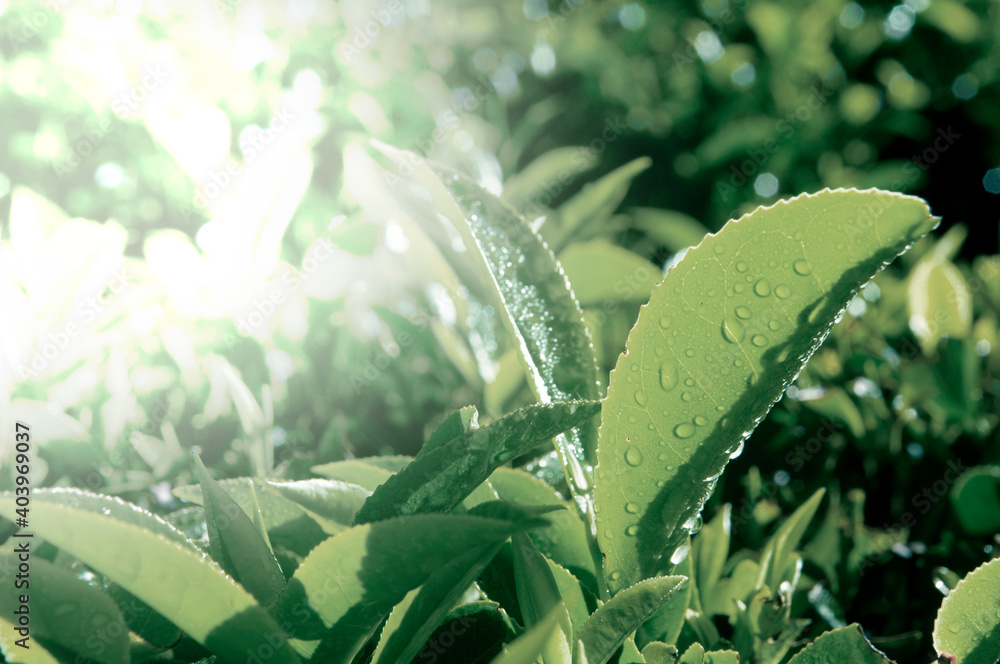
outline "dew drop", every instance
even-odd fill
[[[645,406],[647,402],[645,394],[643,390],[637,390],[634,396],[636,403],[640,406]]]
[[[745,337],[745,329],[739,321],[733,318],[724,320],[722,326],[722,332],[725,340],[733,344],[739,344]]]
[[[677,363],[672,361],[666,361],[661,364],[659,374],[661,387],[665,390],[669,391],[675,388],[678,382]]]
[[[686,391],[682,393],[682,400],[686,402],[688,402],[692,401],[693,397],[692,393],[688,391]]]
[[[639,529],[638,525],[632,525],[625,529],[625,534],[628,536],[633,537],[637,535]]]
[[[708,422],[707,418],[699,415],[694,418],[694,423],[698,426],[707,426]]]
[[[688,357],[694,357],[695,353],[694,349],[689,348],[685,351],[685,355]]]
[[[767,338],[762,335],[754,335],[751,340],[751,342],[754,346],[761,347],[766,346],[768,342]]]
[[[783,284],[782,284],[775,287],[774,291],[776,296],[781,299],[788,299],[791,295],[791,291],[789,287]]]
[[[740,318],[745,320],[751,318],[751,312],[749,308],[745,306],[738,306],[735,310],[736,316]]]
[[[611,573],[610,578],[615,581],[619,580],[622,576],[621,572],[617,570],[616,570]]]
[[[755,294],[761,297],[766,297],[770,295],[771,291],[770,285],[765,278],[760,279],[754,284],[753,289]]]
[[[735,266],[737,271],[742,273],[747,271],[748,267],[748,266],[745,262],[741,261],[737,262]]]
[[[624,456],[627,464],[631,466],[636,467],[642,463],[643,457],[641,452],[635,447],[629,447],[626,451]]]
[[[634,415],[629,415],[628,418],[629,422],[633,424],[637,423],[638,421],[637,417]]]
[[[742,439],[739,444],[729,453],[730,460],[738,458],[742,454],[745,445]]]
[[[695,427],[690,423],[685,422],[677,425],[674,429],[675,436],[682,439],[687,439],[694,435],[695,431]]]
[[[672,554],[670,560],[674,565],[679,564],[687,558],[690,550],[690,544],[686,542],[676,549]]]
[[[695,384],[695,382],[693,378],[689,377],[690,378],[685,379],[684,384],[689,387],[693,387]]]
[[[627,502],[625,506],[625,512],[632,514],[638,514],[640,510],[638,506],[631,502]]]
[[[660,323],[661,327],[665,329],[671,327],[672,321],[671,317],[665,315],[660,317]]]
[[[768,324],[769,329],[773,331],[777,331],[780,327],[780,323],[776,320],[771,320]]]
[[[798,260],[793,263],[793,269],[795,273],[801,276],[806,276],[810,275],[812,271],[809,263],[805,260]]]

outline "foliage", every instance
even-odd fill
[[[6,661],[33,662],[473,662],[508,664],[915,661],[995,662],[999,656],[995,548],[998,543],[997,358],[1000,291],[987,192],[996,193],[996,6],[947,0],[881,6],[852,3],[540,1],[492,3],[343,0],[335,3],[214,3],[200,19],[158,2],[60,8],[19,1],[0,6],[0,215],[5,219],[0,244],[0,577],[10,580],[17,565],[15,422],[31,426],[32,650],[13,644],[15,594],[0,591],[0,649]]]

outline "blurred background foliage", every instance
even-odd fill
[[[177,508],[169,487],[192,482],[191,448],[220,476],[256,474],[301,478],[317,463],[384,453],[413,454],[445,413],[471,403],[489,420],[531,400],[519,366],[492,307],[393,201],[369,141],[376,139],[466,171],[523,213],[560,259],[585,311],[603,370],[611,369],[640,307],[667,267],[705,234],[761,204],[824,187],[878,187],[922,195],[944,220],[939,236],[925,241],[863,291],[822,349],[724,477],[705,515],[722,502],[733,502],[736,543],[755,550],[777,520],[820,486],[829,488],[831,503],[813,538],[806,571],[824,592],[809,592],[795,610],[834,626],[857,619],[895,657],[928,651],[927,628],[939,601],[932,592],[910,596],[914,584],[945,589],[994,552],[998,523],[997,350],[1000,266],[996,260],[1000,153],[998,86],[1000,3],[983,0],[909,0],[893,2],[710,0],[700,3],[593,0],[318,0],[102,1],[0,2],[0,427],[28,421],[42,446],[34,471],[39,485],[73,485],[122,496],[163,512]],[[948,463],[980,468],[958,485],[940,487]]]

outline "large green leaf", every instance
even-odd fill
[[[438,214],[452,225],[468,248],[476,248],[474,263],[477,271],[494,289],[507,326],[513,335],[527,369],[530,385],[541,403],[567,400],[600,398],[596,360],[581,310],[554,255],[513,208],[481,187],[470,178],[439,165],[431,167],[418,161],[412,179],[427,190]],[[587,422],[578,435],[567,436],[561,447],[564,467],[584,458],[593,459],[595,437],[592,425]],[[411,168],[412,161],[405,152],[380,144],[379,148],[392,159]],[[579,482],[586,483],[581,473],[573,470]]]
[[[576,401],[530,406],[505,416],[483,427],[472,430],[417,457],[400,472],[386,480],[363,505],[356,518],[356,523],[367,523],[406,514],[451,510],[488,478],[495,469],[514,458],[527,453],[559,434],[585,422],[600,411],[600,402]]]
[[[0,615],[18,620],[21,615],[13,613],[21,607],[19,595],[23,593],[29,597],[28,606],[31,623],[31,648],[35,646],[34,639],[41,638],[58,645],[72,653],[103,664],[129,664],[129,638],[125,620],[115,601],[99,588],[80,579],[73,573],[36,556],[30,559],[30,585],[17,590],[13,581],[20,561],[17,553],[0,553],[0,576],[4,581],[4,592],[0,592]],[[30,552],[33,542],[27,538],[15,538],[15,548],[27,544]]]
[[[196,471],[201,484],[212,557],[225,571],[233,576],[262,605],[269,606],[277,599],[285,585],[285,579],[269,545],[251,519],[209,474],[200,458],[195,456]]]
[[[397,662],[410,662],[415,658],[443,618],[458,601],[503,545],[503,541],[497,541],[490,547],[478,547],[438,569],[422,585],[419,590],[410,591],[405,600],[394,608],[383,629],[381,639],[372,659],[373,664],[393,664]]]
[[[842,664],[848,662],[852,664],[888,664],[889,660],[869,642],[858,623],[843,628],[826,632],[798,653],[790,660],[789,664]]]
[[[995,664],[1000,658],[1000,608],[997,603],[1000,596],[1000,560],[994,559],[969,573],[948,595],[943,601],[934,624],[933,640],[937,653],[955,656],[957,664]]]
[[[594,563],[590,555],[585,526],[571,505],[561,499],[553,488],[523,470],[501,467],[495,470],[489,480],[501,500],[526,505],[561,505],[567,508],[550,513],[546,518],[552,523],[549,527],[533,530],[528,534],[542,553],[560,565],[577,570],[582,569],[594,574]]]
[[[330,663],[349,663],[388,613],[413,589],[427,582],[438,570],[462,556],[471,567],[476,557],[471,551],[487,552],[515,532],[545,524],[539,519],[518,517],[512,520],[450,514],[409,515],[353,527],[319,544],[297,569],[275,609],[276,615],[289,624],[296,648],[302,653]]]
[[[808,360],[861,285],[938,222],[921,199],[876,191],[828,190],[780,202],[728,223],[718,234],[709,236],[671,269],[642,311],[612,374],[601,422],[596,498],[599,545],[607,557],[605,572],[613,592],[669,567],[688,553],[679,548],[729,459],[741,451],[743,442]]]
[[[597,609],[579,631],[577,638],[583,642],[588,664],[603,664],[609,660],[629,635],[658,610],[689,579],[679,576],[650,578],[624,590]]]
[[[244,662],[248,648],[252,653],[261,648],[270,651],[275,662],[298,662],[275,622],[254,602],[253,598],[215,564],[199,553],[156,532],[86,509],[90,498],[63,491],[64,502],[60,504],[35,499],[31,509],[31,527],[35,534],[86,563],[145,602],[225,661]],[[16,518],[13,494],[5,493],[0,500],[0,514],[9,519]]]
[[[663,278],[662,270],[638,255],[606,240],[594,240],[589,242],[570,245],[560,254],[559,259],[582,307],[603,307],[620,302],[645,303],[653,289]]]
[[[31,641],[29,637],[23,637],[17,633],[15,625],[8,622],[4,617],[0,617],[0,649],[6,662],[13,664],[59,664],[58,660],[37,643]],[[25,647],[20,646],[17,642],[22,640]]]

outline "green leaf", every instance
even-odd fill
[[[637,642],[645,646],[648,642],[656,640],[672,644],[677,643],[693,599],[695,587],[691,574],[692,562],[692,557],[688,556],[675,568],[674,573],[688,578],[689,582],[685,584],[662,604],[645,622],[639,629],[637,633]]]
[[[128,630],[121,612],[115,602],[103,590],[80,579],[73,573],[36,556],[30,559],[30,586],[17,590],[12,582],[18,570],[19,560],[17,553],[2,553],[0,557],[0,579],[10,580],[0,595],[0,615],[20,617],[13,612],[21,607],[20,594],[27,594],[31,631],[31,648],[35,647],[34,639],[41,638],[64,648],[70,652],[103,664],[129,664],[129,643]],[[15,546],[27,544],[30,552],[33,542],[27,538],[16,538]]]
[[[672,268],[644,307],[612,374],[602,416],[595,492],[599,543],[608,560],[605,570],[612,592],[632,584],[681,559],[678,550],[730,458],[741,451],[743,442],[812,355],[859,287],[937,222],[921,199],[877,191],[829,190],[760,208],[707,237]]]
[[[721,576],[729,553],[731,524],[731,505],[725,504],[714,517],[692,540],[692,550],[693,578],[697,587],[699,598],[704,609],[708,609],[717,583]]]
[[[626,195],[633,179],[651,166],[653,162],[647,157],[641,157],[612,171],[599,179],[584,186],[582,190],[561,206],[555,218],[542,226],[542,235],[550,247],[558,254],[569,244],[570,240],[609,219]]]
[[[542,654],[543,664],[560,664],[569,657],[573,635],[571,620],[548,560],[537,550],[525,533],[515,533],[512,538],[513,564],[518,605],[525,622],[525,627],[530,628],[542,621],[552,611],[559,610],[562,617],[559,624],[559,636],[548,643]]]
[[[490,482],[501,500],[526,505],[561,505],[568,508],[547,514],[551,526],[530,531],[529,536],[542,553],[564,567],[582,569],[594,574],[594,563],[589,551],[585,525],[570,504],[560,498],[554,489],[523,470],[501,467],[496,469],[490,477]]]
[[[357,512],[372,492],[358,485],[330,479],[312,479],[292,482],[268,482],[263,485],[265,491],[275,492],[294,503],[315,519],[328,533],[335,534],[352,524]]]
[[[40,537],[87,564],[130,592],[182,629],[192,638],[227,661],[244,661],[247,649],[269,648],[276,663],[294,663],[298,661],[272,619],[254,602],[253,598],[215,564],[189,548],[158,533],[87,509],[93,498],[76,492],[62,491],[62,504],[36,499],[32,505],[32,530]],[[13,494],[5,493],[0,501],[0,514],[9,519],[16,518]]]
[[[1000,657],[1000,610],[996,599],[1000,596],[1000,560],[994,559],[982,565],[968,574],[948,595],[943,601],[934,624],[933,638],[934,646],[939,654],[948,654],[956,657],[956,664],[995,664]]]
[[[694,643],[688,649],[680,658],[676,664],[739,664],[739,655],[734,651],[716,651],[706,652],[702,646],[698,643]]]
[[[301,519],[305,514],[301,507],[277,493],[264,491],[261,483],[252,478],[238,478],[218,480],[217,484],[238,504],[248,516],[253,515],[254,493],[258,500],[258,507],[265,525],[269,532]],[[174,495],[182,500],[202,505],[203,501],[200,485],[185,485],[173,489]],[[258,490],[253,489],[257,486]]]
[[[116,497],[96,494],[72,488],[54,488],[32,490],[32,501],[58,505],[68,503],[79,509],[113,518],[119,521],[137,526],[162,536],[168,540],[182,545],[200,554],[201,550],[184,534],[158,516],[131,503],[126,502]]]
[[[942,337],[967,338],[972,326],[972,295],[965,277],[949,259],[961,244],[966,232],[963,227],[957,226],[951,229],[936,244],[933,250],[926,255],[913,267],[907,282],[907,304],[909,324],[926,354],[932,353]]]
[[[553,149],[539,156],[517,173],[511,175],[504,183],[502,194],[503,199],[517,209],[527,208],[527,212],[532,212],[536,206],[535,199],[552,187],[562,191],[564,186],[569,184],[571,177],[592,167],[594,163],[587,159],[580,159],[580,153],[586,148],[567,146]]]
[[[974,467],[963,473],[954,486],[950,494],[951,502],[960,523],[965,531],[973,536],[986,535],[1000,531],[1000,466],[996,465]]]
[[[450,511],[489,477],[494,470],[510,460],[533,450],[558,434],[581,424],[600,412],[600,402],[577,401],[530,406],[505,416],[483,427],[471,431],[416,458],[400,472],[386,480],[365,503],[357,515],[356,523],[368,523],[401,515],[437,511]]]
[[[16,627],[4,618],[0,616],[0,649],[6,662],[13,664],[59,664],[58,660],[37,643],[29,640],[23,641],[28,648],[23,648],[15,643],[23,637],[15,631]]]
[[[635,227],[646,232],[649,236],[666,247],[670,252],[677,253],[689,247],[699,244],[709,232],[707,228],[695,219],[683,213],[672,210],[665,210],[654,208],[636,208],[629,211],[635,222]]]
[[[598,608],[581,629],[577,637],[583,642],[588,664],[603,664],[609,660],[629,635],[633,632],[670,598],[689,579],[679,576],[655,577],[641,582],[622,591]]]
[[[505,652],[494,659],[490,664],[536,664],[538,658],[550,642],[556,639],[557,627],[563,618],[560,607],[556,607],[550,614],[505,648]]]
[[[675,664],[678,652],[675,646],[660,642],[655,641],[648,644],[643,648],[641,653],[647,664]]]
[[[426,453],[450,441],[479,427],[478,418],[478,412],[475,406],[466,406],[450,414],[432,433],[420,451],[420,453]]]
[[[258,531],[254,523],[243,510],[221,487],[209,474],[200,458],[196,454],[195,459],[196,471],[201,484],[212,557],[226,572],[230,574],[263,606],[270,606],[281,593],[285,585],[285,579],[280,567],[270,548]]]
[[[529,383],[539,401],[546,403],[570,400],[600,398],[596,360],[581,310],[553,253],[531,229],[515,210],[465,176],[441,166],[428,167],[419,160],[415,168],[405,152],[379,144],[386,155],[414,171],[414,180],[427,190],[438,211],[458,232],[464,245],[479,249],[475,253],[476,273],[492,286],[501,306],[506,325],[512,333],[528,373]],[[595,437],[592,424],[586,423],[582,430],[563,441],[560,447],[564,467],[584,458],[593,459]],[[582,472],[575,472],[579,481],[585,483]]]
[[[355,484],[373,492],[390,477],[394,475],[392,471],[374,465],[366,458],[334,462],[312,467],[312,472],[325,477]]]
[[[842,664],[846,662],[853,664],[886,664],[890,661],[868,641],[859,625],[855,623],[839,629],[826,632],[798,653],[790,660],[789,664]]]
[[[572,244],[559,255],[559,260],[569,280],[574,293],[582,307],[602,306],[617,302],[646,303],[653,288],[663,279],[662,271],[650,262],[632,252],[605,240],[594,240],[589,242]]]
[[[349,663],[388,613],[413,589],[427,582],[434,573],[458,558],[490,550],[514,533],[537,524],[535,519],[512,521],[466,515],[434,514],[408,516],[353,527],[324,541],[315,548],[297,569],[275,609],[275,614],[291,624],[291,635],[297,638],[294,646],[302,653],[332,663]]]
[[[404,600],[393,609],[382,632],[382,637],[372,659],[373,664],[393,664],[397,662],[410,662],[415,658],[442,620],[481,573],[503,545],[504,541],[498,541],[489,547],[478,547],[456,558],[436,571],[416,590],[410,591]]]
[[[825,488],[820,488],[806,501],[799,506],[782,524],[770,539],[761,554],[761,570],[757,588],[765,585],[773,589],[778,589],[782,581],[792,581],[785,574],[793,559],[795,552],[825,493]]]

